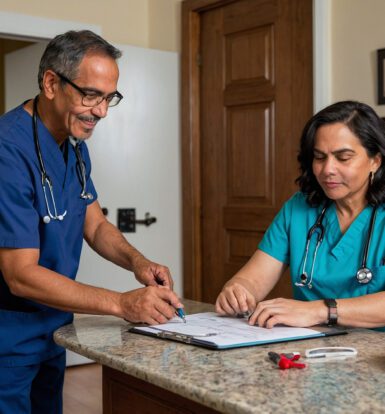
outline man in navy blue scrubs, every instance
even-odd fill
[[[85,140],[90,137],[98,121],[106,116],[109,107],[117,105],[123,96],[117,91],[118,67],[116,62],[121,52],[91,31],[72,31],[56,37],[48,45],[41,59],[38,78],[40,90],[39,95],[0,117],[0,414],[49,413],[62,413],[62,390],[65,362],[65,351],[54,343],[52,335],[57,328],[72,321],[72,312],[114,315],[133,322],[162,323],[173,317],[177,308],[182,306],[172,289],[173,283],[168,269],[147,259],[126,241],[118,229],[106,220],[97,201],[97,195],[90,176],[91,166]],[[99,254],[108,260],[134,273],[136,278],[146,287],[123,293],[82,284],[75,281],[83,239]]]

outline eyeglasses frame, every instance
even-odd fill
[[[58,72],[54,72],[60,79],[66,83],[67,83],[79,92],[82,96],[82,103],[84,106],[91,107],[95,107],[99,105],[104,101],[102,100],[106,100],[108,107],[113,107],[118,105],[123,98],[123,96],[120,92],[116,91],[106,96],[101,95],[97,97],[102,99],[100,101],[94,105],[90,105],[84,104],[84,98],[89,95],[85,90],[77,85],[65,76]],[[119,101],[115,104],[113,105],[109,105],[109,104],[112,100],[113,97],[118,97]],[[109,98],[111,98],[111,101],[108,101]]]

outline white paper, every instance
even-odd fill
[[[211,312],[187,315],[185,324],[180,318],[176,317],[166,324],[135,328],[138,330],[156,334],[162,331],[183,335],[202,341],[210,342],[220,347],[235,346],[239,346],[251,344],[274,342],[299,338],[304,338],[323,335],[318,331],[306,328],[299,328],[280,326],[269,329],[248,325],[247,318],[240,318],[225,316],[220,316]]]

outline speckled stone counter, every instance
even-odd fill
[[[117,318],[102,316],[82,316],[73,323],[58,330],[55,334],[55,340],[62,346],[107,366],[223,413],[348,413],[368,413],[385,412],[385,333],[361,329],[351,330],[348,335],[221,351],[215,351],[170,341],[128,333],[129,324]],[[357,357],[339,361],[308,364],[305,369],[278,370],[267,358],[267,351],[283,352],[298,351],[304,354],[305,349],[322,346],[354,346],[358,351]],[[213,311],[213,306],[185,300],[187,313]]]

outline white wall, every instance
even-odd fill
[[[169,266],[175,282],[175,291],[182,295],[181,210],[181,179],[179,125],[179,66],[177,53],[158,51],[119,45],[123,50],[123,56],[119,61],[120,75],[119,90],[125,95],[119,106],[110,109],[107,117],[99,123],[89,143],[90,154],[93,161],[93,179],[98,192],[100,205],[109,209],[109,219],[116,225],[117,208],[136,208],[137,218],[142,220],[147,211],[157,218],[157,222],[149,227],[138,225],[136,233],[126,233],[127,239],[150,259]],[[80,281],[123,291],[139,287],[132,275],[98,257],[86,247],[83,253],[79,273]]]
[[[38,69],[41,56],[48,42],[43,41],[22,49],[22,52],[18,51],[8,53],[5,57],[5,85],[5,110],[7,111],[19,105],[26,100],[31,98],[38,94],[39,90],[38,86],[37,77]],[[26,62],[28,62],[27,69],[26,71]]]

